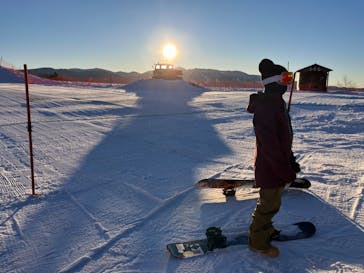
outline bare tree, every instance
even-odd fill
[[[349,77],[346,75],[343,76],[343,80],[342,82],[338,82],[337,85],[339,87],[347,88],[349,89],[354,88],[356,87],[355,83],[351,80],[350,81]]]

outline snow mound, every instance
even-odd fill
[[[128,91],[149,91],[170,92],[170,91],[179,92],[192,91],[203,92],[207,90],[206,88],[187,82],[183,80],[175,80],[153,79],[148,79],[146,80],[140,80],[127,85],[122,88]]]
[[[10,69],[3,67],[0,66],[0,83],[24,83],[24,76],[23,72]],[[28,74],[28,77],[29,83],[36,84],[50,84],[54,83],[54,81],[46,79],[41,78],[30,74]]]
[[[134,93],[138,96],[139,114],[162,114],[166,115],[178,113],[188,113],[195,110],[190,105],[193,99],[204,93],[208,89],[180,80],[146,79],[148,80],[140,80],[122,87],[125,91]]]
[[[8,69],[4,67],[0,67],[0,83],[23,83],[24,81],[24,77],[15,71],[13,70]]]

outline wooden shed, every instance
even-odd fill
[[[333,71],[330,69],[317,64],[313,64],[313,65],[303,68],[297,71],[298,72],[300,73],[299,82],[299,90],[325,91],[327,91],[328,81],[328,75],[330,71]]]

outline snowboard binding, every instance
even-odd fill
[[[289,186],[289,187],[294,188],[308,189],[311,185],[311,183],[308,179],[304,178],[298,178],[294,180]]]
[[[235,196],[236,190],[233,188],[224,188],[223,190],[223,194],[228,197],[231,196]]]
[[[208,250],[211,251],[214,249],[219,248],[223,248],[227,247],[227,240],[226,236],[222,235],[222,231],[221,228],[217,227],[209,227],[208,229],[207,227],[206,233],[208,244]]]

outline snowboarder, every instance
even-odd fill
[[[263,83],[265,88],[263,92],[251,95],[247,111],[254,114],[253,123],[256,139],[255,162],[255,178],[257,186],[260,187],[259,196],[256,207],[252,215],[252,220],[249,229],[249,246],[250,250],[264,254],[268,256],[275,257],[279,255],[279,249],[270,243],[273,237],[279,235],[279,231],[274,228],[272,219],[280,209],[282,192],[286,184],[291,183],[296,177],[296,172],[299,171],[299,164],[295,162],[295,159],[291,150],[293,136],[289,116],[286,108],[286,104],[282,96],[286,91],[289,84],[292,79],[292,75],[282,66],[275,64],[270,59],[263,59],[259,65],[259,69]]]

